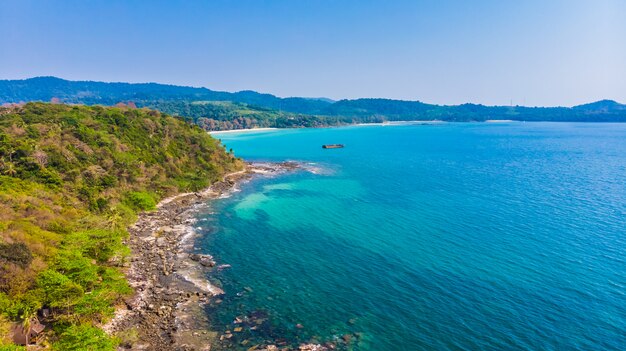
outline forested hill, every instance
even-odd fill
[[[376,116],[383,120],[397,121],[408,120],[474,121],[497,120],[538,121],[603,122],[626,122],[626,106],[610,100],[605,100],[594,103],[572,107],[535,107],[513,106],[488,106],[477,104],[466,104],[450,106],[428,104],[416,101],[407,101],[384,99],[358,99],[338,101],[324,109],[323,114],[327,116],[341,116],[345,118],[360,119],[371,119]]]
[[[152,83],[112,83],[88,81],[70,81],[54,77],[37,77],[23,80],[0,80],[0,103],[11,103],[37,101],[49,102],[54,99],[66,103],[114,105],[120,102],[131,101],[141,107],[154,102],[173,101],[227,101],[262,107],[274,110],[296,113],[313,114],[332,103],[326,99],[290,98],[280,98],[270,94],[264,94],[252,91],[243,91],[234,93],[215,91],[209,89]]]
[[[225,151],[222,145],[198,127],[176,118],[151,110],[94,106],[75,106],[41,103],[29,103],[23,106],[0,108],[0,349],[12,342],[8,339],[11,329],[17,327],[31,328],[40,322],[47,326],[44,333],[53,350],[78,350],[89,344],[90,350],[114,350],[114,341],[96,327],[112,316],[114,306],[130,290],[120,270],[129,251],[122,243],[127,227],[135,220],[137,212],[152,209],[160,199],[171,194],[205,188],[228,172],[242,168],[242,161]]]
[[[140,84],[81,81],[68,81],[53,77],[40,77],[23,80],[0,80],[0,103],[17,103],[33,101],[49,101],[71,103],[112,105],[125,104],[131,107],[146,107],[188,118],[206,130],[234,129],[260,127],[314,127],[354,123],[415,120],[470,121],[500,120],[545,121],[622,122],[626,122],[626,106],[613,101],[605,100],[573,107],[488,106],[477,104],[466,104],[449,106],[429,104],[421,102],[373,98],[335,101],[326,99],[290,98],[280,98],[273,95],[247,91],[232,93],[215,91],[207,89],[150,83]]]

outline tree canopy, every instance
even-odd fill
[[[29,103],[20,107],[0,108],[0,329],[7,330],[11,323],[29,324],[44,307],[51,311],[45,322],[54,326],[48,334],[53,349],[72,350],[87,343],[92,350],[112,350],[115,342],[94,326],[111,318],[116,303],[131,291],[120,269],[129,252],[123,241],[128,234],[125,228],[134,221],[138,212],[153,209],[160,198],[179,192],[199,190],[218,180],[227,172],[241,168],[242,162],[224,150],[223,146],[201,129],[181,119],[147,109],[76,106],[40,103]],[[0,340],[0,346],[8,340]]]

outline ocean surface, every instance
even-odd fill
[[[220,335],[232,333],[213,347],[244,350],[261,343],[337,342],[339,350],[626,350],[626,124],[510,123],[367,126],[216,134],[237,156],[254,161],[301,161],[308,170],[272,177],[259,177],[243,185],[230,197],[216,201],[198,215],[201,237],[197,244],[197,251],[212,254],[219,263],[233,266],[213,271],[209,279],[222,286],[227,294],[206,309]],[[322,150],[321,144],[344,143],[344,149]]]

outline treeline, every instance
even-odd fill
[[[265,108],[238,103],[207,101],[141,102],[139,106],[149,107],[175,115],[183,116],[207,131],[265,127],[285,128],[310,127],[320,127],[359,123],[379,123],[387,121],[428,121],[437,120],[455,122],[479,122],[490,120],[581,122],[626,122],[626,106],[610,101],[604,101],[572,108],[556,107],[488,106],[473,104],[446,106],[427,104],[415,101],[404,101],[384,99],[359,99],[339,101],[325,108],[316,115],[299,114],[277,111]]]
[[[487,106],[478,104],[465,104],[449,106],[429,104],[417,101],[407,101],[387,99],[361,99],[334,101],[326,99],[283,98],[251,91],[244,91],[233,93],[213,91],[208,89],[148,83],[142,84],[67,81],[53,77],[40,77],[23,80],[0,80],[0,103],[16,103],[32,101],[49,101],[65,103],[115,105],[121,103],[131,106],[148,107],[170,114],[188,118],[206,130],[218,130],[263,127],[318,127],[356,123],[420,120],[424,121],[435,120],[463,122],[492,120],[595,122],[626,122],[626,105],[607,100],[574,107]]]
[[[477,104],[466,104],[450,106],[428,104],[416,101],[407,101],[384,99],[358,99],[354,100],[341,100],[320,111],[321,115],[341,117],[345,119],[362,120],[376,116],[387,121],[421,120],[425,121],[434,120],[461,122],[496,120],[574,122],[626,122],[626,105],[622,105],[613,101],[605,100],[570,108],[562,107],[535,107],[513,106],[488,106]]]
[[[30,103],[23,106],[0,109],[0,348],[13,349],[11,335],[17,332],[27,335],[46,327],[37,337],[38,342],[55,350],[113,350],[117,342],[97,327],[112,316],[116,304],[131,291],[121,271],[128,259],[128,250],[123,243],[128,234],[125,228],[134,222],[139,211],[151,210],[162,197],[179,192],[202,189],[222,177],[224,173],[241,168],[241,161],[225,151],[222,145],[198,127],[160,112],[141,109],[74,106],[38,103]]]
[[[239,103],[220,101],[158,101],[156,102],[138,102],[136,106],[152,108],[170,114],[182,117],[196,124],[207,131],[270,127],[277,128],[320,127],[351,123],[358,118],[347,118],[340,116],[318,116],[277,111],[261,107]],[[379,121],[382,119],[367,119]]]
[[[327,99],[312,99],[296,97],[290,98],[280,98],[270,94],[264,94],[253,91],[242,91],[234,93],[210,90],[210,89],[152,83],[114,83],[87,81],[70,81],[54,77],[38,77],[22,80],[0,80],[0,103],[14,103],[34,101],[51,101],[56,98],[60,102],[92,105],[96,104],[113,105],[121,101],[147,102],[170,101],[226,101],[264,107],[272,110],[283,111],[299,114],[313,114],[333,102]]]
[[[239,103],[215,101],[159,101],[155,102],[142,102],[138,105],[161,111],[173,115],[180,116],[195,123],[205,130],[221,130],[266,127],[270,127],[274,126],[276,119],[282,116],[280,113],[269,109],[260,108]]]

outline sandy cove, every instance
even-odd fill
[[[135,224],[129,228],[130,236],[126,243],[130,247],[132,254],[125,273],[129,283],[135,289],[135,294],[125,300],[123,306],[119,306],[113,319],[102,328],[109,333],[121,336],[124,341],[119,349],[148,350],[210,350],[210,345],[218,334],[209,330],[209,323],[203,308],[210,298],[224,293],[221,289],[209,283],[206,277],[208,269],[217,264],[210,255],[199,255],[191,253],[196,235],[194,229],[194,215],[199,207],[207,204],[209,200],[221,197],[231,192],[237,183],[249,179],[255,174],[271,175],[299,169],[299,164],[292,162],[278,163],[260,163],[248,164],[244,170],[226,175],[224,179],[201,192],[181,194],[162,200],[155,211],[142,213]]]

